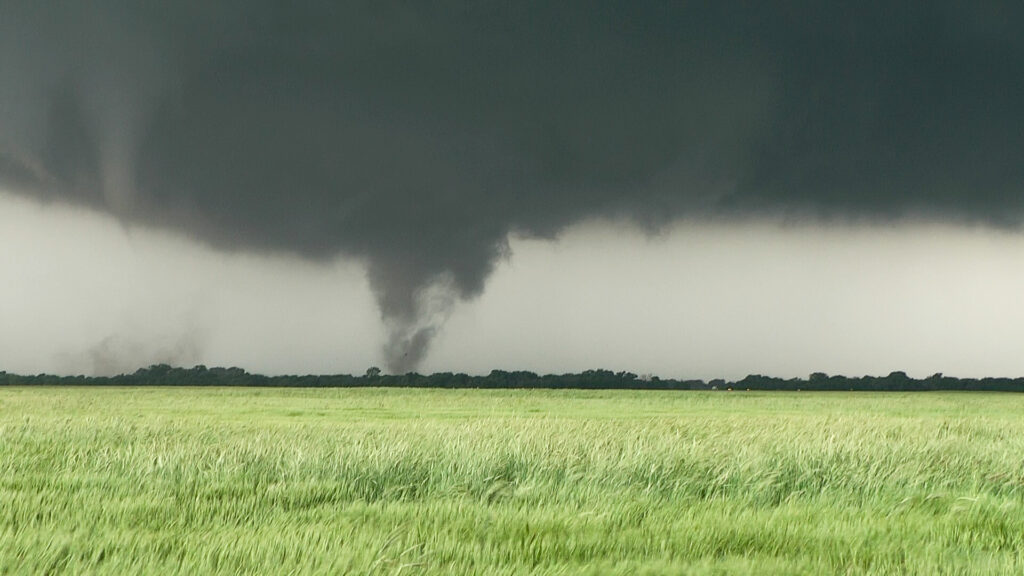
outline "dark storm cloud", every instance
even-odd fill
[[[106,209],[127,220],[175,228],[224,248],[287,251],[314,258],[343,254],[363,259],[392,339],[386,348],[392,371],[416,367],[454,299],[476,296],[506,246],[509,231],[546,236],[588,216],[624,216],[655,225],[688,215],[802,214],[847,218],[916,215],[1017,226],[1021,220],[1024,173],[1024,45],[1018,33],[1024,10],[1019,2],[968,3],[688,2],[183,2],[159,3],[98,0],[88,3],[7,1],[0,10],[0,174],[10,189]]]

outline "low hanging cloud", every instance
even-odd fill
[[[804,216],[847,219],[916,216],[1017,227],[1024,209],[1024,41],[1014,26],[1024,15],[1021,3],[775,2],[568,2],[460,3],[220,1],[45,3],[13,0],[0,5],[0,178],[4,187],[35,197],[106,210],[128,222],[174,229],[223,249],[291,253],[317,260],[343,255],[364,261],[389,338],[384,348],[392,372],[415,369],[456,302],[479,295],[495,265],[508,251],[508,234],[548,237],[585,218],[622,216],[653,227],[684,217]]]

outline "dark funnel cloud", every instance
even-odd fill
[[[364,261],[390,336],[385,348],[391,371],[415,369],[455,301],[478,296],[495,264],[506,252],[509,232],[546,237],[588,216],[625,217],[654,227],[681,217],[788,215],[849,219],[915,216],[1016,227],[1021,221],[1024,175],[1024,5],[1019,2],[398,2],[136,1],[48,2],[9,0],[0,5],[0,177],[8,190],[109,211],[125,221],[176,229],[223,249],[291,252],[308,258],[353,257]]]

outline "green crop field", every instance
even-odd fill
[[[457,574],[886,574],[1019,574],[1024,572],[1024,395],[972,393],[851,393],[449,390],[390,389],[0,388],[0,573]]]

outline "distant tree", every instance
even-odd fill
[[[381,376],[381,369],[375,366],[372,366],[366,370],[365,375],[366,378],[377,378]]]

